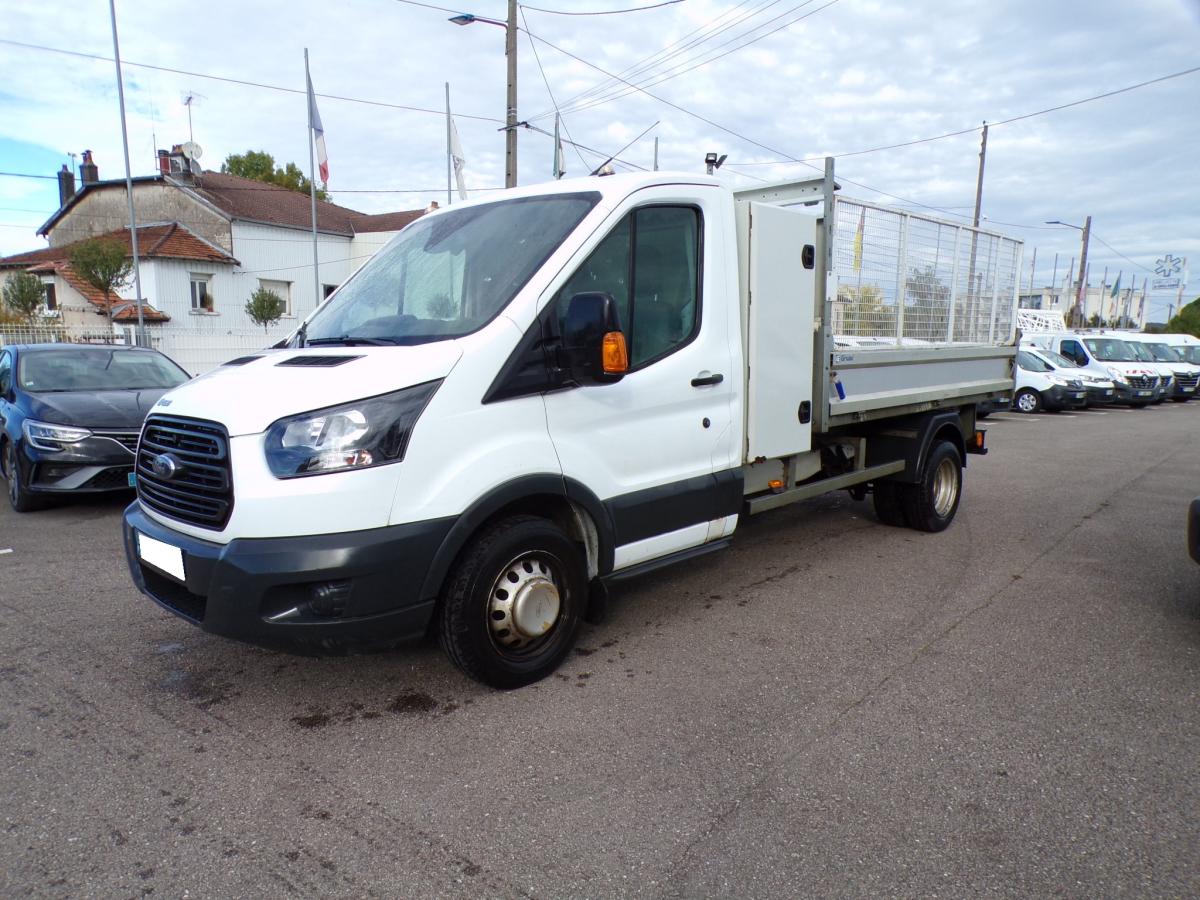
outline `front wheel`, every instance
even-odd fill
[[[1040,395],[1037,392],[1030,389],[1023,389],[1016,394],[1013,403],[1014,408],[1023,413],[1033,413],[1038,411],[1042,406]]]
[[[962,457],[955,445],[947,441],[940,441],[931,448],[919,482],[905,486],[903,497],[905,519],[910,527],[920,531],[939,532],[947,528],[955,516],[960,500],[962,480]]]
[[[555,670],[573,646],[578,627],[586,608],[586,575],[579,548],[550,521],[536,516],[516,515],[495,522],[474,538],[455,563],[442,594],[439,624],[440,643],[451,660],[468,676],[497,688],[514,688],[539,680]]]
[[[42,507],[41,498],[33,496],[23,481],[17,448],[13,441],[8,441],[4,443],[3,464],[3,469],[7,484],[7,493],[10,504],[15,511],[23,513],[33,511]]]

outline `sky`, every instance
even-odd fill
[[[1024,287],[1036,247],[1035,286],[1060,281],[1080,249],[1080,230],[1046,223],[1048,219],[1080,225],[1091,214],[1090,282],[1151,278],[1158,258],[1189,257],[1193,276],[1183,302],[1200,293],[1200,70],[1040,115],[1029,115],[1200,67],[1200,0],[1005,0],[879,2],[873,0],[537,0],[518,14],[518,119],[552,133],[556,106],[577,149],[566,147],[567,177],[583,176],[614,153],[625,166],[652,167],[657,136],[660,168],[700,173],[707,151],[728,155],[718,174],[734,188],[811,175],[823,156],[833,155],[844,194],[957,221],[973,214],[982,122],[989,126],[981,224],[1025,241]],[[133,175],[154,172],[154,149],[189,140],[187,96],[193,96],[191,135],[214,170],[230,154],[259,149],[308,169],[303,50],[307,47],[328,149],[333,202],[372,213],[446,202],[446,84],[466,161],[465,176],[473,198],[504,184],[505,31],[484,22],[458,27],[447,20],[458,11],[503,20],[505,0],[475,0],[464,7],[404,0],[295,0],[285,5],[209,0],[202,5],[116,0]],[[106,0],[45,4],[0,0],[0,243],[0,255],[46,246],[35,231],[57,208],[57,182],[47,178],[91,148],[103,179],[124,177],[111,22]],[[531,128],[519,131],[519,182],[529,184],[552,178],[553,139]],[[1151,293],[1148,319],[1164,321],[1176,292]]]

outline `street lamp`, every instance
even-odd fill
[[[517,185],[517,81],[516,48],[517,23],[516,19],[517,5],[516,0],[509,0],[507,21],[466,13],[458,14],[449,18],[450,22],[462,26],[473,24],[477,22],[504,27],[506,32],[507,83],[506,134],[506,170],[505,185],[508,189]]]
[[[1045,224],[1060,225],[1082,231],[1082,244],[1079,273],[1079,283],[1075,308],[1078,316],[1082,317],[1084,312],[1085,286],[1084,282],[1092,217],[1088,215],[1083,226],[1079,226],[1058,220],[1046,221]]]

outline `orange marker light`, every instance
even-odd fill
[[[603,338],[602,351],[602,361],[603,371],[608,374],[618,374],[626,372],[629,366],[628,361],[628,356],[625,338],[622,332],[618,331],[605,333]]]

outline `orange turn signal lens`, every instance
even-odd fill
[[[977,448],[983,448],[985,444],[985,436],[986,432],[982,431],[976,431],[974,435],[974,443]]]
[[[783,491],[784,487],[784,482],[779,479],[773,479],[768,482],[768,487],[772,492],[779,493]]]
[[[615,331],[604,334],[602,348],[602,361],[603,371],[607,374],[623,374],[629,369],[628,356],[625,338],[622,332]]]

